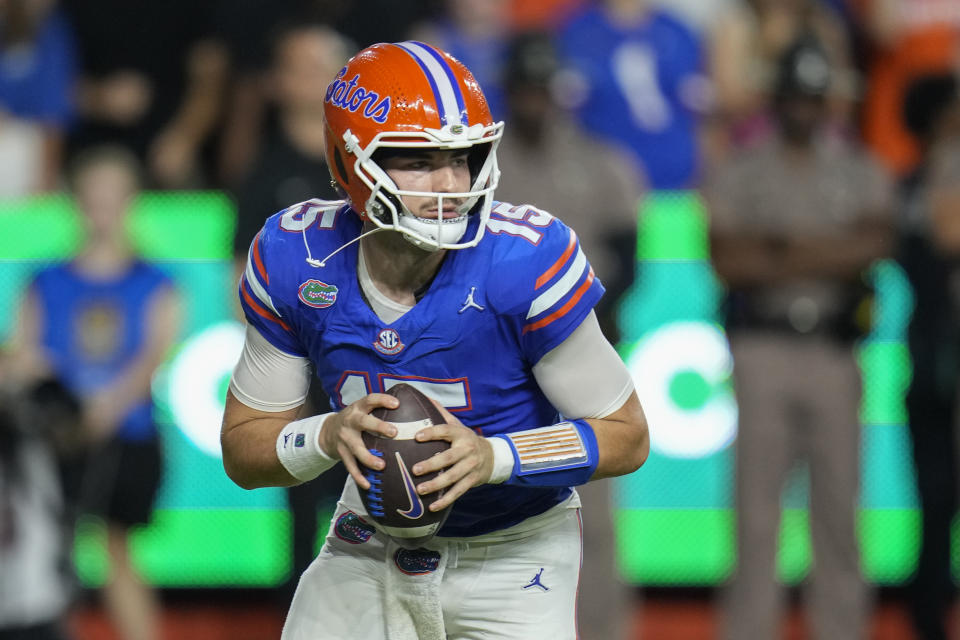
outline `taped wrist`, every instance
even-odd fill
[[[324,422],[333,412],[317,416],[313,416],[287,424],[278,436],[276,443],[276,453],[280,462],[290,475],[302,482],[312,480],[335,465],[339,460],[330,457],[320,447],[319,438]]]
[[[584,484],[589,481],[599,462],[598,444],[593,429],[583,418],[506,434],[498,434],[490,439],[500,439],[508,445],[513,458],[513,468],[505,483],[510,485],[536,487],[568,487]],[[502,459],[504,448],[500,443],[492,443],[494,450],[494,470],[490,482],[496,482],[503,473]],[[500,456],[502,464],[497,464]]]

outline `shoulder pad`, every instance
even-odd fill
[[[345,236],[355,236],[359,220],[349,217],[349,207],[343,202],[314,199],[293,205],[267,219],[248,249],[247,264],[240,282],[240,298],[248,321],[255,325],[267,339],[277,347],[295,355],[304,355],[296,337],[294,312],[299,284],[304,279],[303,274],[309,258],[323,258],[344,242]]]
[[[580,246],[576,233],[561,221],[548,213],[527,205],[517,206],[501,203],[493,209],[487,231],[498,238],[492,254],[491,276],[495,286],[491,287],[491,301],[498,311],[511,317],[529,355],[534,362],[565,338],[592,309],[604,292]]]

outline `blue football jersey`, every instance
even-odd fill
[[[339,410],[369,393],[386,391],[398,382],[410,383],[446,406],[467,426],[485,436],[557,423],[558,413],[537,385],[531,370],[542,356],[565,340],[589,313],[605,291],[580,248],[575,232],[554,217],[533,207],[495,203],[482,241],[474,248],[448,251],[436,277],[417,305],[393,323],[384,323],[364,301],[357,275],[358,244],[354,243],[327,260],[324,267],[311,266],[305,258],[323,259],[361,234],[361,220],[345,203],[312,200],[291,207],[270,217],[251,245],[246,269],[240,283],[240,296],[247,319],[278,349],[311,360],[335,410]],[[511,526],[564,500],[571,490],[482,484],[457,500],[440,536],[478,535]]]

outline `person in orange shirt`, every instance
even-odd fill
[[[874,47],[873,57],[869,66],[863,115],[864,138],[890,170],[903,177],[915,168],[920,159],[918,144],[906,128],[901,111],[906,89],[912,79],[924,73],[942,71],[960,67],[960,12],[954,0],[853,0]]]

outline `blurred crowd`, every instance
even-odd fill
[[[737,448],[738,566],[725,602],[728,638],[773,638],[781,609],[774,569],[780,495],[788,471],[801,459],[809,466],[814,565],[808,607],[817,638],[865,638],[870,599],[858,565],[854,507],[858,496],[860,383],[853,347],[870,329],[870,286],[863,274],[877,258],[898,258],[917,293],[909,344],[916,368],[907,401],[923,514],[923,543],[912,603],[917,630],[923,640],[947,638],[944,618],[952,597],[948,532],[956,506],[955,400],[960,371],[960,268],[960,91],[960,4],[955,0],[312,0],[0,0],[0,200],[71,189],[95,230],[77,275],[155,278],[159,297],[168,293],[160,275],[144,276],[134,256],[107,235],[124,201],[138,189],[221,189],[232,195],[239,211],[234,249],[239,263],[266,216],[311,197],[336,199],[326,165],[323,108],[327,84],[353,52],[374,42],[416,39],[442,47],[467,64],[483,87],[495,119],[505,119],[498,200],[526,199],[571,224],[608,292],[597,315],[610,338],[616,340],[615,302],[638,276],[634,264],[638,204],[646,191],[700,190],[709,216],[713,261],[727,293],[723,310],[733,353],[741,425]],[[10,525],[14,508],[33,514],[18,521],[56,539],[43,514],[60,508],[43,453],[32,444],[18,454],[0,450],[0,557],[25,557],[16,540],[42,543]],[[90,391],[82,382],[71,386],[90,441],[141,445],[144,438],[114,406],[119,393],[149,394],[128,381],[128,387]],[[0,569],[0,639],[57,637],[66,594],[6,608],[3,595],[15,573]],[[590,483],[585,518],[587,553],[596,584],[613,573],[608,485]],[[39,391],[44,372],[71,377],[56,360],[37,366],[43,336],[25,334],[20,326],[0,374],[5,386]],[[623,616],[591,614],[627,607],[623,589],[583,591],[601,603],[581,606],[585,638],[624,638]],[[112,608],[134,612],[127,637],[149,638],[156,605],[135,575],[128,576]],[[154,363],[173,338],[142,327],[143,339],[114,370]],[[145,514],[122,514],[111,561],[125,567],[125,526],[141,522]],[[2,437],[24,442],[22,411],[0,415]],[[44,476],[23,499],[12,497],[26,470]],[[27,300],[25,321],[45,309]],[[56,317],[61,299],[52,293],[47,313]],[[63,567],[47,561],[51,577]],[[42,300],[42,280],[31,289]]]
[[[912,76],[954,67],[958,8],[948,0],[719,0],[712,2],[669,0],[460,0],[350,2],[346,0],[260,0],[150,3],[120,0],[5,0],[0,6],[0,97],[4,121],[0,145],[4,166],[0,195],[13,196],[59,189],[67,161],[85,147],[111,141],[129,147],[143,161],[148,188],[240,188],[291,150],[298,162],[320,157],[322,130],[310,119],[324,99],[325,81],[353,51],[374,42],[418,39],[441,46],[468,64],[484,88],[495,118],[514,117],[521,62],[515,51],[517,36],[543,35],[555,46],[559,68],[528,71],[546,75],[550,99],[592,138],[610,143],[634,158],[638,181],[655,190],[698,187],[711,170],[733,154],[772,135],[771,105],[780,55],[801,37],[814,38],[826,53],[833,74],[827,93],[829,132],[836,140],[864,142],[892,175],[903,176],[918,164],[921,149],[900,115],[903,92]],[[278,198],[283,203],[300,192],[286,184]]]

